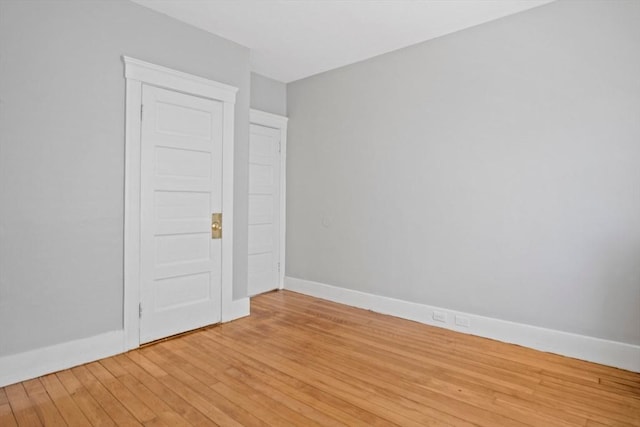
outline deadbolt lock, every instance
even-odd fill
[[[212,214],[211,223],[211,238],[214,239],[220,239],[222,236],[222,214],[220,213],[214,213]]]

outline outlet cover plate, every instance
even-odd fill
[[[447,323],[447,314],[444,312],[438,311],[434,311],[432,316],[435,321]]]
[[[470,327],[470,320],[468,317],[456,315],[455,318],[455,323],[457,326],[466,327],[466,328]]]

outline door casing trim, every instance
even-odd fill
[[[124,231],[124,280],[123,307],[124,351],[139,347],[140,343],[139,329],[140,325],[140,230],[141,210],[140,202],[141,190],[140,186],[142,85],[146,84],[219,101],[223,103],[222,172],[222,211],[225,229],[222,241],[221,282],[221,317],[223,322],[239,317],[240,312],[244,313],[246,301],[233,301],[233,215],[234,111],[237,88],[211,80],[129,57],[123,55],[124,75],[126,82],[125,121]]]

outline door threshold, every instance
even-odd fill
[[[142,344],[137,348],[144,348],[158,344],[167,341],[179,338],[199,332],[214,328],[219,326],[223,323],[214,323],[216,324],[207,325],[202,327],[187,331],[172,335]]]

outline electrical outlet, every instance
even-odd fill
[[[455,318],[455,323],[457,326],[466,327],[466,328],[470,327],[470,319],[467,317],[456,315]]]
[[[444,312],[438,311],[434,311],[432,316],[435,321],[447,323],[447,314]]]

